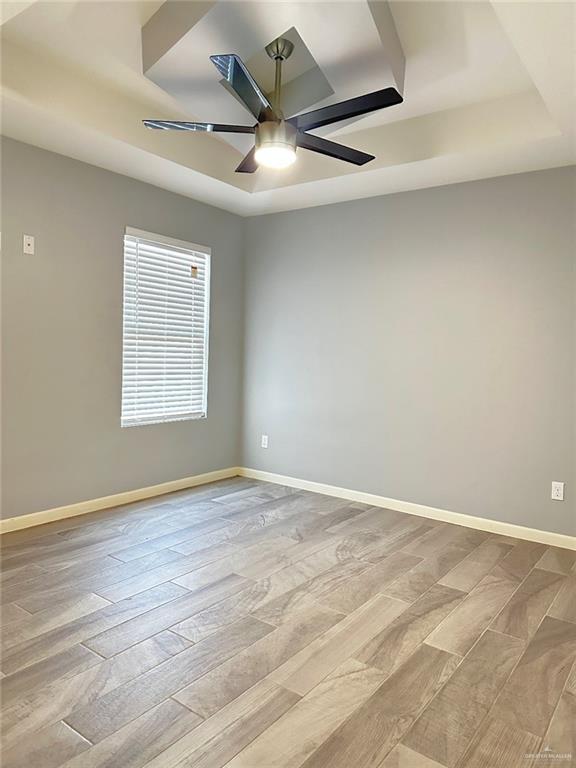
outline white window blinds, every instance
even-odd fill
[[[123,427],[206,417],[207,409],[207,386],[210,262],[210,249],[133,229],[127,227],[124,242],[124,303],[122,403],[121,423]]]

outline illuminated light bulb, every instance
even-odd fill
[[[294,163],[296,159],[296,151],[292,146],[285,144],[271,144],[262,144],[256,151],[255,159],[258,164],[268,168],[277,169],[283,169],[288,167]]]
[[[262,166],[273,169],[283,169],[292,165],[296,159],[297,130],[294,126],[282,120],[277,121],[266,121],[256,126],[256,144],[255,161]]]

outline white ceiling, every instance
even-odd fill
[[[282,2],[107,2],[40,0],[2,3],[2,134],[134,177],[246,216],[568,164],[576,163],[575,9],[573,2],[428,1]],[[148,131],[141,126],[142,118],[189,119],[252,123],[249,115],[219,82],[219,75],[208,59],[210,53],[239,53],[266,89],[272,84],[263,47],[276,36],[293,28],[305,45],[286,66],[293,107],[300,111],[392,85],[403,88],[404,104],[323,131],[330,138],[376,155],[376,160],[361,168],[300,150],[296,164],[287,172],[262,170],[253,175],[235,174],[234,169],[251,144],[251,136],[234,137],[231,141],[215,135]]]

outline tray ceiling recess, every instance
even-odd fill
[[[2,5],[2,134],[115,171],[247,216],[576,163],[576,128],[574,4],[541,2],[398,0],[315,2],[190,2],[186,0],[139,0],[108,2],[73,0],[59,4],[32,0]],[[143,118],[254,126],[255,120],[209,58],[215,54],[237,54],[270,102],[273,98],[275,69],[265,47],[282,36],[294,45],[292,54],[282,65],[282,111],[289,118],[392,87],[405,99],[401,104],[310,129],[306,132],[376,158],[361,166],[297,148],[296,162],[281,171],[260,167],[255,174],[234,171],[255,145],[255,134],[146,130]]]

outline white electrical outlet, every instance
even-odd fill
[[[261,437],[261,448],[267,449],[268,447],[268,439],[269,441],[268,435],[264,434],[262,434]]]
[[[559,482],[553,481],[551,488],[551,498],[555,500],[564,501],[564,482]]]
[[[35,249],[35,241],[34,236],[24,234],[23,237],[23,253],[26,255],[34,255]]]

